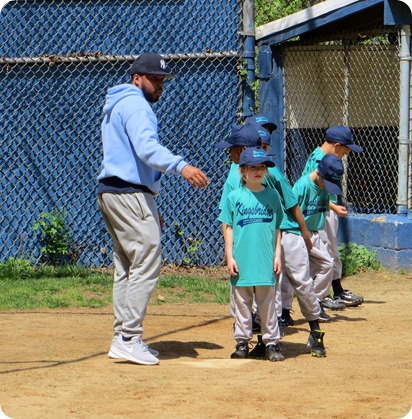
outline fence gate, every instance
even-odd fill
[[[312,43],[308,45],[284,44],[285,120],[286,135],[285,144],[285,166],[287,175],[293,184],[301,174],[308,155],[323,142],[326,128],[332,125],[350,125],[356,138],[356,143],[364,148],[364,152],[359,154],[352,153],[345,159],[346,173],[344,193],[343,197],[351,211],[359,213],[396,213],[398,172],[399,100],[399,50],[397,34],[381,32],[378,36],[370,37],[365,40],[359,40],[356,34],[345,34],[341,41]]]

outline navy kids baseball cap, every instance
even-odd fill
[[[245,165],[252,166],[260,164],[264,164],[268,167],[274,167],[275,163],[268,159],[268,157],[264,150],[258,147],[249,147],[242,152],[240,156],[239,163],[240,167]]]
[[[267,127],[268,130],[271,135],[273,131],[277,129],[277,125],[273,123],[272,123],[263,115],[262,114],[258,114],[247,118],[246,117],[245,124],[253,124],[258,125],[262,127]]]
[[[338,195],[342,195],[341,182],[344,171],[344,167],[341,160],[333,154],[326,154],[320,161],[317,169],[322,177],[327,191],[332,194]]]
[[[231,134],[226,141],[219,142],[216,146],[217,148],[222,149],[229,148],[233,146],[255,147],[261,144],[261,138],[256,128],[250,125],[234,125],[232,129]]]
[[[261,125],[253,123],[246,124],[252,127],[258,131],[260,138],[262,143],[269,144],[270,144],[271,140],[271,136]]]
[[[133,63],[130,70],[130,75],[139,74],[149,74],[165,76],[167,78],[174,78],[175,76],[167,70],[166,63],[160,54],[155,53],[151,52],[147,52],[140,55]]]
[[[328,128],[326,132],[326,137],[325,137],[328,142],[338,143],[346,146],[356,153],[364,152],[362,148],[354,143],[354,137],[349,127],[345,126],[333,126]]]

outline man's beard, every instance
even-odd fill
[[[157,92],[153,93],[154,94],[144,91],[143,92],[144,96],[146,100],[150,103],[155,103],[160,99],[162,92],[159,93],[161,94],[157,94]]]

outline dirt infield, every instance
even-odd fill
[[[231,334],[232,323],[228,306],[213,304],[180,305],[176,304],[150,305],[145,328],[145,341],[160,352],[161,363],[156,366],[141,366],[108,358],[107,353],[111,338],[112,310],[71,309],[1,312],[0,406],[4,413],[13,419],[58,418],[301,418],[371,418],[398,419],[406,416],[412,407],[412,334],[412,275],[397,275],[384,272],[375,272],[346,279],[344,285],[365,296],[365,303],[359,307],[332,314],[333,322],[323,325],[328,358],[318,359],[310,356],[305,345],[309,330],[294,302],[296,326],[287,328],[283,343],[284,362],[273,363],[260,360],[229,360],[234,344]]]

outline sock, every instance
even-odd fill
[[[130,342],[132,338],[130,337],[126,337],[122,336],[122,340],[125,342]]]
[[[320,329],[319,321],[318,320],[314,320],[312,321],[308,321],[310,328],[311,332],[315,331],[316,330],[320,330]]]
[[[341,284],[341,280],[339,277],[338,279],[334,279],[332,282],[332,287],[334,295],[338,295],[342,293],[343,293],[344,290]]]

